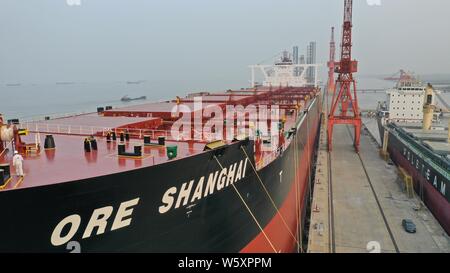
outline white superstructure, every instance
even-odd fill
[[[423,110],[425,89],[425,85],[414,77],[410,75],[400,80],[394,88],[387,90],[387,108],[389,115],[389,120],[397,122],[415,122],[420,123],[423,119]],[[433,95],[433,104],[435,104]]]
[[[258,69],[260,70],[264,77],[263,86],[271,86],[276,87],[281,86],[302,87],[310,85],[313,86],[318,86],[317,70],[320,65],[316,64],[294,64],[288,53],[285,51],[283,53],[280,61],[272,65],[252,65],[250,66],[252,73],[252,87],[256,87],[255,76],[255,70]],[[313,82],[308,82],[305,77],[306,72],[310,66],[312,68],[315,70]]]

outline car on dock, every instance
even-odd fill
[[[411,233],[416,233],[416,226],[412,220],[408,219],[403,219],[402,221],[402,225],[406,232]]]

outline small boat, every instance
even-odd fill
[[[122,100],[120,101],[128,102],[126,101],[141,100],[145,100],[146,98],[146,96],[144,96],[133,98],[128,97],[128,95],[126,95],[120,99]]]
[[[139,84],[143,82],[144,81],[128,81],[125,83],[130,84]]]

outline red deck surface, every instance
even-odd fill
[[[40,155],[32,155],[24,156],[24,168],[25,178],[19,183],[18,179],[14,178],[3,190],[9,190],[60,183],[100,176],[147,167],[163,163],[169,161],[166,155],[166,148],[155,146],[143,146],[143,158],[131,158],[119,157],[117,154],[117,145],[121,142],[117,141],[112,141],[108,144],[104,137],[97,137],[98,151],[84,152],[83,143],[85,137],[81,136],[53,134],[56,146],[56,150],[41,150]],[[192,143],[184,142],[166,141],[166,146],[174,145],[178,145],[178,156],[175,160],[182,159],[203,152],[206,143]],[[274,157],[273,152],[262,152],[262,161],[258,163],[261,167],[268,164]],[[15,171],[12,165],[12,153],[10,152],[0,156],[0,163],[9,162],[11,165],[11,172],[14,176]],[[132,151],[135,145],[143,145],[143,139],[132,139],[126,144],[127,151]],[[21,138],[24,142],[30,143],[35,141],[35,134],[30,134]],[[289,117],[286,123],[286,128],[290,128],[294,123],[293,117]],[[41,142],[43,144],[45,136],[41,134]]]
[[[56,146],[56,150],[42,150],[39,156],[24,156],[24,171],[25,175],[24,179],[17,188],[22,188],[66,182],[121,172],[150,166],[163,163],[168,161],[165,147],[152,147],[148,146],[144,147],[142,159],[126,158],[117,156],[117,145],[119,141],[108,144],[104,138],[97,138],[98,146],[98,151],[86,153],[83,148],[83,143],[84,137],[80,136],[58,135],[54,135]],[[178,156],[175,160],[202,152],[205,144],[193,144],[190,148],[187,143],[181,142],[178,143],[167,141],[166,145],[178,145]],[[0,157],[0,162],[7,162],[11,163],[11,173],[15,174],[14,166],[12,168],[12,153]],[[132,152],[134,145],[143,145],[143,140],[133,140],[128,141],[127,150]],[[34,142],[34,133],[22,139],[27,142]],[[13,189],[18,179],[14,179],[4,190]]]
[[[246,98],[252,97],[252,95],[251,94],[245,95],[235,95],[231,93],[227,94],[217,95],[217,94],[205,96],[201,96],[202,101],[206,102],[210,101],[215,102],[227,102],[232,101],[234,102],[242,100]],[[184,98],[183,101],[192,101],[195,99],[193,98]]]
[[[146,117],[145,118],[141,117],[111,117],[99,115],[96,112],[91,114],[86,114],[74,116],[63,118],[54,119],[43,121],[28,123],[31,125],[37,123],[41,124],[64,125],[77,126],[94,127],[117,128],[125,127],[128,125],[159,120],[158,118]]]
[[[165,147],[148,146],[143,148],[143,158],[126,158],[117,156],[117,145],[120,141],[107,143],[105,137],[97,137],[98,150],[86,153],[83,147],[84,136],[78,136],[73,132],[58,132],[53,134],[57,149],[48,151],[43,150],[37,155],[25,155],[24,167],[25,177],[21,183],[16,177],[3,190],[9,190],[67,182],[132,170],[160,164],[168,161]],[[130,106],[107,111],[103,114],[112,116],[101,116],[96,113],[75,116],[34,123],[40,125],[44,124],[80,127],[111,128],[129,127],[136,124],[145,125],[159,122],[161,120],[155,117],[168,115],[169,119],[165,122],[170,122],[170,113],[177,104],[171,101]],[[205,143],[180,142],[166,141],[166,145],[178,145],[178,156],[174,161],[203,152]],[[213,94],[205,96],[205,100],[222,98],[223,103],[203,103],[203,109],[211,105],[225,105],[228,100],[227,96]],[[274,157],[272,152],[262,152],[262,161],[257,164],[263,166],[269,163]],[[127,150],[131,151],[135,145],[143,145],[143,139],[132,139],[128,142]],[[0,163],[8,162],[12,164],[12,155],[11,151],[0,156]],[[36,134],[32,133],[27,136],[22,136],[22,140],[27,143],[34,143]],[[286,130],[292,127],[295,122],[295,116],[288,116],[285,126]],[[233,99],[254,99],[250,96],[234,96]],[[184,104],[194,110],[194,103],[189,102]],[[45,134],[40,134],[40,143],[44,143]],[[268,88],[261,88],[257,94],[267,92]],[[135,116],[140,112],[146,117],[139,118]],[[11,165],[11,173],[16,174],[14,169]],[[39,129],[40,133],[47,131]]]
[[[105,110],[105,115],[110,115],[109,113],[132,112],[142,112],[146,113],[157,112],[171,113],[173,109],[176,109],[177,104],[173,102],[162,102],[158,103],[152,103],[136,105],[114,109],[106,111]],[[183,103],[181,104],[190,108],[188,109],[194,110],[194,103],[189,102],[187,103]],[[202,109],[203,109],[210,105],[218,105],[215,103],[202,103]]]

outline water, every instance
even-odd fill
[[[7,119],[14,118],[28,119],[32,117],[41,116],[51,116],[56,114],[88,112],[94,112],[99,107],[110,105],[116,107],[156,101],[174,99],[176,95],[184,95],[189,92],[196,92],[205,90],[187,90],[185,83],[179,82],[153,82],[145,81],[138,84],[132,84],[116,81],[118,82],[92,83],[77,83],[65,84],[49,83],[43,84],[20,83],[20,85],[4,83],[0,84],[0,111]],[[385,92],[371,93],[358,93],[359,104],[361,109],[375,109],[378,101],[383,101],[387,98]],[[391,87],[396,83],[368,77],[357,77],[358,89],[386,89]],[[121,102],[119,99],[125,95],[135,97],[146,96],[147,100],[143,101]],[[220,84],[213,84],[208,90],[226,90],[230,88],[235,88],[238,86],[220,86]],[[443,93],[442,97],[450,104],[450,93]]]
[[[147,82],[142,82],[138,84],[129,84],[126,82],[110,82],[108,83],[84,83],[62,84],[53,83],[49,84],[30,84],[10,85],[4,84],[0,86],[0,113],[2,113],[8,118],[29,118],[35,116],[53,115],[56,114],[78,112],[95,112],[98,106],[103,107],[108,105],[115,106],[123,106],[167,99],[173,99],[170,90],[165,90]],[[120,100],[125,94],[132,98],[135,97],[146,96],[147,100],[140,100],[128,102],[123,102]]]
[[[377,106],[379,101],[386,101],[386,96],[385,92],[375,92],[377,93],[369,92],[358,92],[357,94],[358,98],[359,108],[363,110],[375,110]],[[357,90],[370,89],[382,89],[384,90],[392,87],[395,83],[390,81],[386,81],[374,78],[366,77],[358,77],[357,80]]]

